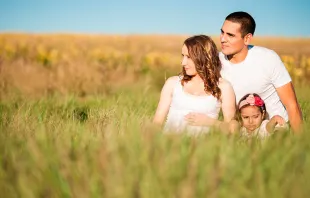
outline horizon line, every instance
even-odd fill
[[[15,35],[13,34],[34,35],[79,35],[84,36],[82,35],[89,36],[189,36],[202,34],[207,35],[211,37],[219,37],[219,35],[213,34],[199,33],[195,34],[183,33],[103,33],[97,32],[99,33],[89,32],[70,32],[66,31],[62,32],[63,31],[47,32],[39,32],[33,31],[35,32],[27,31],[1,31],[0,29],[0,35],[8,34]],[[294,38],[298,39],[302,38],[306,39],[310,39],[310,35],[306,36],[299,36],[279,35],[263,35],[259,34],[259,35],[254,34],[253,38],[289,38],[294,39]]]

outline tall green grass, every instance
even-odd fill
[[[198,197],[309,197],[310,164],[309,131],[296,136],[288,133],[278,134],[262,144],[258,142],[244,142],[237,136],[228,136],[218,132],[194,138],[183,135],[166,135],[161,133],[159,128],[151,124],[151,119],[154,113],[159,97],[158,89],[142,86],[114,91],[108,95],[100,95],[81,98],[74,96],[56,96],[37,99],[15,98],[0,102],[0,187],[1,197],[141,197],[182,197],[186,198]],[[306,120],[305,129],[310,125],[306,122],[310,113],[308,88],[297,88],[297,94]]]

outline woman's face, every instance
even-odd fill
[[[240,113],[242,118],[243,126],[249,131],[247,132],[252,132],[260,126],[264,118],[264,113],[261,112],[259,108],[260,107],[254,106],[247,106],[243,108],[242,108]]]
[[[198,75],[197,74],[197,73],[195,65],[193,61],[189,56],[188,49],[186,45],[183,45],[182,50],[182,66],[183,66],[185,71],[187,75],[192,76]]]

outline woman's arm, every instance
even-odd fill
[[[172,98],[172,95],[174,87],[179,79],[179,77],[178,76],[174,76],[167,79],[162,89],[159,102],[157,108],[155,115],[152,122],[160,125],[162,125],[168,113]]]
[[[234,90],[229,82],[223,79],[220,79],[220,83],[219,86],[221,90],[222,111],[223,113],[224,120],[223,122],[219,121],[218,120],[216,124],[219,129],[226,132],[233,133],[239,131],[240,127],[239,123],[235,120],[236,110],[236,103]]]
[[[225,122],[229,122],[233,119],[235,118],[236,110],[236,102],[234,90],[229,82],[221,78],[219,86],[221,90],[222,111],[223,112],[224,120]]]

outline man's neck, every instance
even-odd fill
[[[248,48],[247,46],[243,48],[239,53],[232,55],[228,55],[227,57],[230,62],[234,64],[237,64],[242,62],[246,59],[248,52]]]

